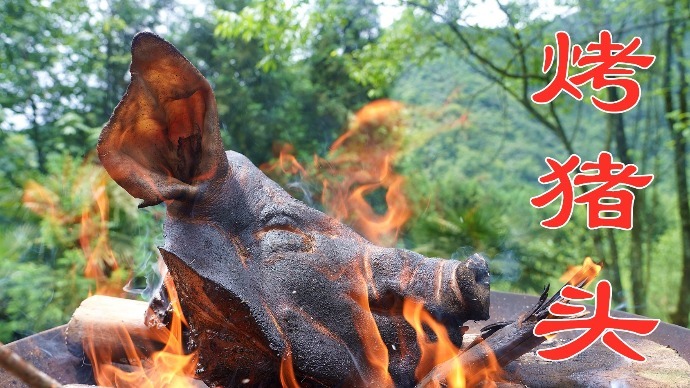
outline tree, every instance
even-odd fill
[[[346,125],[349,113],[367,101],[366,88],[354,81],[345,67],[345,56],[376,39],[378,28],[376,5],[369,1],[364,0],[353,3],[345,2],[332,2],[298,3],[290,7],[281,1],[248,2],[230,7],[221,7],[216,13],[218,22],[215,32],[220,39],[214,54],[220,58],[232,58],[233,68],[225,70],[222,63],[215,62],[218,73],[217,93],[227,93],[231,90],[234,95],[220,95],[218,99],[223,102],[235,100],[237,104],[229,106],[232,113],[223,118],[221,109],[221,117],[231,138],[231,146],[244,152],[255,162],[264,162],[271,157],[265,153],[277,141],[301,145],[299,151],[304,155],[323,153]],[[243,110],[235,107],[248,106]]]
[[[475,71],[488,79],[516,101],[544,128],[556,137],[567,154],[577,154],[574,140],[578,133],[582,131],[582,122],[579,118],[581,106],[576,106],[570,101],[557,100],[541,107],[533,103],[530,97],[532,93],[549,82],[549,76],[541,73],[542,47],[536,43],[551,39],[547,33],[556,21],[531,16],[537,11],[536,4],[498,3],[507,24],[503,27],[490,28],[474,25],[469,25],[463,21],[466,9],[453,2],[423,2],[408,1],[402,3],[409,6],[400,22],[414,24],[416,28],[404,27],[397,28],[425,32],[427,39],[423,43],[431,50],[442,47],[454,52]],[[592,235],[599,259],[604,257],[603,237],[599,231],[593,231]],[[611,265],[615,285],[621,285],[619,272],[616,265]],[[407,47],[394,46],[392,50],[403,50]],[[574,120],[570,120],[573,111],[577,112]],[[363,80],[367,81],[370,76],[364,75]],[[564,19],[558,22],[565,23]]]
[[[107,119],[123,93],[127,83],[125,79],[129,62],[129,44],[135,33],[143,29],[151,29],[157,24],[159,11],[169,2],[153,1],[142,6],[141,2],[121,1],[92,5],[93,7],[106,6],[104,18],[90,17],[93,10],[87,2],[80,0],[59,0],[47,4],[18,1],[2,2],[0,20],[4,27],[0,44],[0,83],[5,91],[0,99],[0,105],[12,112],[11,121],[8,117],[0,125],[3,130],[24,133],[34,147],[34,155],[39,172],[46,173],[48,156],[51,152],[61,153],[65,151],[75,155],[86,155],[94,146],[98,130]]]
[[[649,25],[645,17],[654,11],[649,5],[633,2],[579,1],[577,11],[565,17],[540,17],[537,2],[496,2],[505,22],[499,27],[486,27],[468,23],[466,18],[472,2],[420,1],[404,1],[400,3],[407,7],[400,21],[384,34],[378,42],[387,44],[385,53],[396,52],[393,59],[382,57],[377,49],[364,50],[353,55],[357,68],[369,70],[360,72],[359,78],[376,89],[382,82],[381,69],[402,69],[399,64],[394,63],[399,56],[413,56],[423,50],[418,46],[424,46],[431,50],[437,50],[442,47],[457,53],[458,57],[510,96],[545,129],[558,139],[565,154],[593,155],[600,150],[612,148],[624,163],[640,163],[645,166],[655,155],[644,151],[650,149],[634,143],[640,137],[635,135],[638,125],[626,126],[626,117],[632,117],[632,113],[604,117],[601,121],[607,123],[607,136],[594,139],[582,137],[586,125],[592,123],[581,116],[602,116],[595,109],[562,97],[542,106],[532,103],[530,96],[549,82],[553,74],[541,74],[543,42],[552,41],[554,32],[560,29],[571,31],[574,42],[595,41],[600,29],[611,29],[618,42]],[[625,236],[629,249],[626,256],[634,269],[630,271],[632,298],[629,306],[638,313],[645,312],[648,281],[645,277],[649,259],[643,246],[651,213],[646,210],[647,202],[642,192],[638,191],[635,203],[635,228]],[[617,237],[623,234],[596,230],[591,232],[597,257],[605,260],[615,287],[622,289],[621,263]],[[416,47],[412,48],[394,35],[397,30],[416,31]],[[607,88],[598,94],[599,98],[618,99],[616,88]],[[677,190],[678,198],[687,198],[687,191]],[[642,105],[654,103],[650,92]],[[636,13],[618,11],[633,7]],[[652,131],[653,123],[645,130]]]
[[[55,135],[52,124],[69,111],[76,80],[72,77],[66,77],[64,72],[74,64],[71,56],[81,26],[80,17],[85,12],[86,4],[79,0],[69,0],[57,1],[53,4],[33,3],[17,0],[11,0],[2,3],[0,7],[0,22],[3,26],[0,42],[0,84],[5,92],[0,97],[0,106],[13,113],[1,124],[3,131],[22,130],[35,148],[34,154],[39,171],[46,172],[46,165],[49,141]],[[53,12],[53,7],[60,8],[63,12]]]
[[[688,186],[687,155],[688,132],[690,128],[690,108],[688,104],[688,93],[690,93],[686,68],[687,60],[685,53],[687,30],[687,19],[690,14],[690,1],[667,1],[666,6],[666,17],[668,21],[664,42],[663,93],[667,125],[673,144],[673,162],[676,184],[678,213],[680,217],[680,228],[683,263],[681,283],[677,306],[672,318],[678,325],[689,326],[690,307],[690,199]],[[675,21],[675,17],[681,20]]]
[[[310,118],[310,131],[316,135],[320,135],[322,148],[319,152],[324,153],[347,121],[349,112],[359,108],[368,101],[367,88],[355,81],[348,70],[346,60],[347,56],[373,42],[377,39],[379,34],[378,21],[378,13],[376,5],[371,0],[357,0],[355,1],[319,1],[315,3],[307,27],[313,34],[308,44],[310,54],[305,60],[314,90],[314,98],[309,110],[303,114]]]

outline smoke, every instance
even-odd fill
[[[308,183],[301,179],[301,175],[299,180],[292,181],[285,186],[286,190],[287,191],[296,198],[302,201],[311,207],[314,207],[314,192],[310,188]]]
[[[503,282],[512,283],[517,282],[520,272],[520,265],[514,251],[508,250],[498,254],[492,258],[483,253],[479,252],[487,261],[492,279],[492,282]],[[451,256],[451,259],[456,260],[463,260],[471,256],[472,254],[477,253],[477,250],[470,246],[459,247]]]
[[[141,234],[136,238],[147,243],[142,244],[143,249],[139,249],[137,254],[142,255],[143,259],[135,270],[132,277],[123,287],[123,291],[133,296],[137,296],[147,301],[151,299],[162,285],[164,278],[167,273],[167,269],[159,252],[155,247],[164,245],[164,237],[160,226],[157,223],[154,227],[144,227],[140,230]],[[165,209],[162,204],[155,207],[147,208],[141,211],[152,213],[160,212]]]
[[[517,282],[520,274],[520,265],[518,260],[513,251],[508,250],[498,254],[493,259],[489,260],[489,266],[492,277],[497,281],[501,281],[513,283]]]
[[[163,263],[162,258],[159,254],[154,255],[151,251],[144,260],[137,271],[137,275],[133,276],[124,286],[122,290],[133,296],[138,296],[146,300],[150,300],[157,290],[162,286],[164,277],[168,270]]]

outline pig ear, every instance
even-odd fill
[[[144,200],[140,207],[148,206],[171,200],[192,200],[200,183],[219,177],[227,172],[228,165],[220,136],[215,99],[209,83],[193,65],[173,46],[153,33],[145,32],[135,36],[132,45],[131,82],[124,96],[101,133],[98,146],[99,158],[111,177],[133,196]]]

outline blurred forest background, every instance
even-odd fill
[[[147,297],[155,280],[156,246],[162,242],[162,207],[137,210],[135,201],[105,175],[94,154],[98,135],[128,85],[129,45],[136,31],[152,30],[170,41],[200,69],[215,89],[225,147],[245,154],[298,197],[327,212],[339,210],[327,204],[321,183],[338,182],[337,173],[349,174],[353,171],[330,169],[331,177],[319,167],[349,152],[362,159],[372,150],[390,150],[383,167],[372,167],[396,177],[394,183],[376,183],[362,196],[376,215],[387,214],[397,202],[407,222],[396,224],[385,243],[440,257],[460,258],[476,250],[491,257],[492,289],[536,293],[586,256],[605,263],[603,277],[612,281],[616,308],[687,326],[690,309],[690,210],[688,201],[687,140],[690,135],[689,88],[690,0],[571,0],[543,8],[544,1],[409,1],[380,3],[371,0],[245,1],[105,0],[5,0],[0,3],[0,279],[0,341],[7,342],[66,322],[74,308],[91,292]],[[544,44],[555,44],[555,31],[568,30],[575,44],[596,41],[601,29],[610,29],[616,42],[628,43],[634,35],[644,40],[639,53],[657,55],[655,65],[634,75],[643,88],[638,107],[621,115],[604,114],[590,105],[587,85],[582,103],[564,94],[544,107],[530,102],[529,95],[545,86],[554,74],[541,74]],[[641,173],[656,175],[652,185],[636,193],[634,230],[587,229],[585,207],[578,206],[568,226],[555,230],[543,229],[538,222],[556,214],[558,204],[535,210],[528,200],[546,190],[536,179],[547,171],[545,156],[564,161],[572,152],[592,161],[600,151],[609,150],[617,160],[638,165]],[[375,122],[367,141],[333,156],[332,145],[340,135],[358,125],[355,112],[382,97],[404,104],[403,118],[393,123]],[[617,100],[614,87],[595,92],[600,99]],[[352,214],[335,214],[359,228]],[[476,4],[491,10],[478,17]],[[393,187],[401,194],[389,195]]]

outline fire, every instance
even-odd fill
[[[106,190],[106,175],[102,173],[99,180],[91,188],[94,206],[90,209],[85,209],[82,213],[79,243],[86,259],[85,277],[95,279],[97,283],[96,285],[97,293],[105,295],[116,295],[121,293],[123,283],[118,279],[110,279],[108,273],[118,269],[119,265],[110,247],[108,230],[109,210],[109,199]],[[97,210],[98,217],[94,223],[93,208]]]
[[[559,280],[562,282],[566,282],[570,285],[576,285],[584,281],[583,288],[590,284],[598,275],[602,268],[601,264],[594,263],[590,257],[586,257],[584,260],[582,265],[572,266],[568,266],[567,270],[562,275]]]
[[[394,161],[402,145],[402,137],[400,131],[400,120],[403,104],[390,100],[378,100],[368,104],[359,111],[349,125],[348,130],[331,145],[329,153],[323,158],[315,157],[312,165],[306,168],[298,162],[294,154],[294,147],[290,145],[281,145],[276,148],[278,155],[274,162],[259,166],[265,173],[299,174],[303,180],[319,182],[321,186],[320,200],[327,213],[336,218],[349,224],[371,241],[379,245],[391,246],[396,243],[399,232],[411,215],[410,204],[404,192],[405,179],[394,171]],[[366,197],[381,193],[379,200],[385,202],[385,210],[376,209]]]
[[[425,386],[439,387],[444,386],[455,388],[487,384],[491,387],[494,381],[499,381],[502,370],[491,350],[487,348],[488,358],[484,367],[470,372],[464,369],[459,357],[463,350],[457,347],[452,341],[445,326],[434,319],[421,303],[411,299],[406,299],[403,303],[403,318],[414,328],[422,355],[415,371],[416,380],[424,382],[429,381]],[[435,376],[436,369],[443,365],[441,376]],[[481,341],[477,346],[485,346]]]
[[[183,340],[183,326],[187,325],[173,284],[170,279],[166,284],[172,309],[172,318],[169,327],[158,330],[151,330],[151,334],[156,336],[155,341],[165,344],[163,349],[153,353],[147,358],[136,345],[126,330],[122,329],[117,333],[125,350],[126,357],[130,365],[126,370],[118,368],[113,362],[114,349],[107,347],[96,347],[91,340],[92,336],[86,336],[84,340],[84,349],[92,363],[95,381],[101,386],[124,387],[176,387],[180,388],[192,386],[192,380],[195,374],[197,362],[196,354],[185,354],[185,348]]]
[[[388,371],[389,359],[388,349],[381,336],[373,316],[369,302],[367,290],[372,282],[368,255],[366,255],[361,262],[361,272],[355,271],[354,275],[359,279],[359,284],[361,288],[358,292],[350,296],[363,311],[359,313],[360,317],[356,328],[362,341],[366,359],[371,368],[372,372],[371,376],[367,376],[367,380],[373,385],[384,387],[389,387],[393,386],[393,381]]]
[[[594,263],[590,257],[585,257],[581,265],[569,265],[566,270],[561,276],[559,280],[573,286],[580,285],[580,287],[584,288],[594,281],[602,269],[602,264]],[[556,338],[559,334],[549,334],[544,337],[549,341]]]
[[[445,327],[439,323],[424,309],[422,304],[410,299],[406,299],[403,305],[403,315],[405,319],[415,330],[417,337],[417,341],[420,347],[421,354],[420,360],[415,371],[415,376],[417,380],[421,380],[436,366],[448,361],[450,361],[452,366],[446,378],[446,382],[449,387],[465,387],[465,374],[461,364],[456,356],[461,352],[459,348],[455,346],[451,340]],[[436,338],[433,342],[427,335],[424,329],[425,326],[431,330]]]
[[[300,164],[294,154],[295,148],[288,144],[279,145],[274,150],[277,156],[274,162],[259,167],[268,174],[298,175],[303,181],[320,183],[321,191],[317,197],[327,213],[336,218],[349,224],[371,241],[379,245],[394,245],[401,229],[412,214],[411,207],[405,192],[405,178],[395,172],[395,160],[402,147],[401,118],[403,104],[390,100],[378,100],[366,105],[354,117],[345,133],[335,140],[326,156],[322,158],[315,156],[312,165]],[[422,355],[415,371],[416,380],[421,381],[438,365],[450,363],[449,373],[440,381],[435,381],[434,386],[464,387],[497,380],[502,370],[493,356],[487,362],[488,366],[472,372],[472,377],[466,374],[458,356],[462,351],[452,342],[445,326],[434,319],[421,303],[407,299],[403,303],[403,316],[415,331]],[[365,356],[374,375],[369,378],[379,386],[392,386],[393,382],[388,370],[389,354],[373,319],[362,319],[358,331],[365,345]],[[280,367],[281,384],[285,387],[299,386],[295,377],[291,353],[288,349],[283,356]],[[367,275],[365,262],[361,281],[365,289],[360,296],[352,296],[367,315],[372,316],[366,294],[366,287],[371,280]],[[385,210],[371,204],[382,199],[385,204]],[[370,196],[377,194],[378,198],[370,200]]]
[[[445,326],[439,322],[424,308],[423,304],[412,299],[405,299],[403,303],[402,311],[404,319],[410,324],[415,331],[418,344],[421,352],[419,361],[415,370],[415,379],[426,387],[445,387],[456,388],[478,386],[495,386],[494,382],[499,381],[503,371],[492,351],[486,347],[487,359],[482,367],[467,371],[461,361],[460,356],[464,351],[453,343]],[[365,345],[366,358],[373,373],[365,378],[372,384],[382,387],[393,387],[393,381],[388,369],[388,351],[373,320],[366,320],[358,329]],[[280,379],[282,387],[293,388],[299,387],[294,369],[291,352],[289,347],[283,355],[280,366]],[[366,297],[356,300],[367,314],[371,314],[368,303]],[[480,341],[476,346],[486,346]],[[438,368],[444,372],[439,373]]]
[[[291,144],[284,143],[282,144],[278,144],[274,146],[274,153],[278,153],[278,159],[273,163],[266,163],[261,165],[260,168],[263,172],[269,173],[274,171],[279,168],[282,173],[292,175],[298,174],[305,175],[307,174],[303,166],[299,163],[294,155],[295,149]]]
[[[298,388],[299,386],[294,371],[293,361],[291,351],[288,346],[281,360],[280,369],[279,371],[281,384],[283,388]]]
[[[55,181],[40,183],[31,180],[25,186],[22,201],[25,207],[42,218],[54,235],[50,237],[66,246],[79,249],[84,257],[84,277],[95,280],[95,294],[120,296],[128,276],[116,276],[121,268],[111,248],[109,233],[109,222],[110,200],[107,188],[108,176],[104,169],[93,164],[88,157],[83,163],[67,163]],[[172,320],[169,328],[158,331],[152,330],[151,334],[157,336],[153,340],[164,345],[162,350],[145,358],[125,329],[112,334],[118,336],[125,349],[126,357],[131,366],[130,371],[123,371],[113,364],[114,349],[95,346],[90,340],[93,336],[85,336],[84,348],[92,363],[95,378],[100,386],[133,387],[155,387],[162,386],[185,387],[191,385],[190,377],[195,376],[196,356],[185,354],[182,339],[182,327],[186,324],[172,283],[167,284],[173,308]]]
[[[303,165],[296,159],[294,146],[287,144],[278,145],[275,150],[277,157],[274,162],[259,167],[266,173],[298,175],[304,180],[319,182],[321,187],[320,198],[325,210],[337,219],[347,222],[371,241],[379,245],[394,245],[401,229],[411,215],[411,208],[405,192],[405,178],[395,172],[396,156],[402,148],[402,136],[400,130],[400,118],[403,107],[400,103],[388,100],[379,100],[366,105],[355,115],[346,132],[335,141],[324,158],[315,157],[312,165]],[[144,353],[122,329],[118,334],[124,347],[129,366],[122,369],[117,366],[113,349],[98,348],[86,338],[84,348],[92,362],[96,382],[102,386],[129,387],[191,387],[198,361],[196,354],[185,354],[183,328],[186,324],[172,281],[167,286],[172,306],[172,321],[167,329],[163,329],[156,341],[165,344],[161,351]],[[441,365],[451,366],[443,377],[435,378],[430,386],[465,387],[497,381],[502,370],[490,351],[487,366],[470,372],[464,369],[459,357],[462,351],[451,339],[447,329],[430,314],[421,303],[411,299],[403,300],[403,317],[415,331],[421,354],[414,374],[418,382],[430,377],[433,369]],[[388,350],[379,332],[367,299],[367,288],[371,280],[363,266],[361,293],[351,296],[361,308],[362,319],[357,330],[364,344],[365,358],[372,372],[367,378],[378,386],[393,386],[393,380],[388,370],[389,357]],[[108,199],[104,189],[94,190],[95,212],[82,217],[81,224],[85,232],[80,235],[80,242],[89,261],[90,272],[98,276],[97,258],[108,257],[107,231]],[[291,350],[288,344],[281,358],[279,374],[282,387],[299,387]],[[99,214],[94,225],[92,214]],[[372,194],[380,197],[371,200]]]
[[[377,244],[390,246],[396,242],[400,230],[411,215],[411,210],[404,192],[404,178],[394,172],[393,161],[401,147],[400,118],[403,106],[397,102],[389,100],[378,100],[367,105],[358,112],[347,131],[333,143],[325,161],[321,161],[318,166],[327,170],[330,177],[325,183],[322,195],[322,202],[329,213],[339,219],[349,223],[371,241]],[[386,211],[380,215],[365,197],[378,190],[385,191]]]
[[[111,249],[108,228],[110,203],[106,188],[108,177],[104,169],[93,165],[88,158],[73,171],[68,162],[57,182],[49,182],[45,185],[31,180],[26,184],[22,199],[24,206],[39,216],[56,231],[54,238],[63,242],[65,246],[74,246],[80,249],[85,259],[84,277],[95,280],[96,284],[96,293],[106,295],[120,295],[126,279],[110,276],[117,271],[120,267]],[[72,188],[67,194],[52,187],[56,184],[61,188],[65,186]]]

